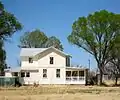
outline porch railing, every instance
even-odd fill
[[[83,76],[78,76],[74,77],[72,76],[70,77],[66,77],[66,81],[81,81],[85,80],[85,77]]]

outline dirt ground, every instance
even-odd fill
[[[0,100],[120,100],[120,87],[106,87],[90,86],[81,86],[77,85],[79,86],[74,85],[66,86],[57,86],[53,85],[51,86],[40,86],[36,87],[30,86],[15,88],[16,87],[7,87],[5,88],[1,87],[0,90]]]

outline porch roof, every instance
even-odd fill
[[[66,69],[71,70],[88,70],[88,68],[84,68],[76,67],[66,67]]]
[[[28,71],[38,71],[38,68],[23,68],[19,67],[16,67],[12,68],[6,69],[3,71],[8,72],[15,72]]]
[[[3,71],[8,72],[20,72],[21,68],[19,67],[13,67],[15,68],[6,69]]]

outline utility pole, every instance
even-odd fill
[[[89,71],[90,73],[90,59],[88,59]]]
[[[90,58],[89,60],[88,58],[88,63],[89,69],[88,74],[89,76],[88,76],[90,80]]]
[[[88,73],[87,84],[90,84],[90,57],[88,60],[88,66],[89,68]]]

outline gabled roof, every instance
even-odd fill
[[[53,47],[48,47],[50,48],[23,48],[21,49],[20,56],[30,56],[28,57],[32,56],[31,57],[36,55],[40,53],[42,53],[50,49],[56,50],[58,52],[66,56],[71,56],[67,54],[62,51],[59,50]]]
[[[20,56],[35,56],[37,54],[42,52],[46,50],[48,48],[22,48],[20,54]]]

